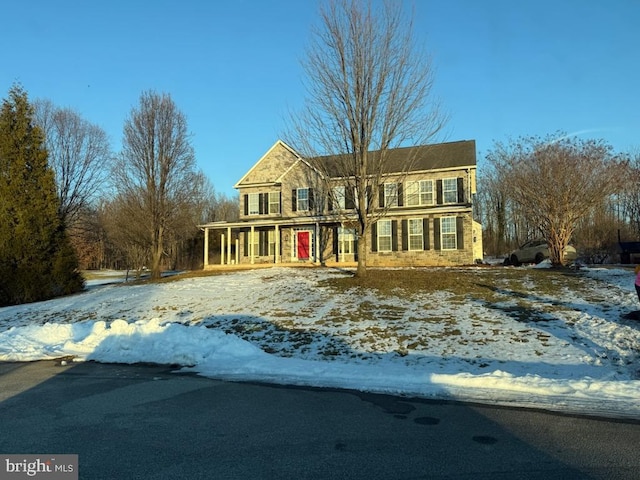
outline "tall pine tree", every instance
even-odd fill
[[[8,98],[3,100],[0,112],[0,306],[37,301],[76,292],[83,288],[83,281],[78,269],[78,264],[58,212],[59,201],[56,191],[54,172],[48,165],[43,133],[32,121],[33,110],[23,89],[15,85],[9,92]]]

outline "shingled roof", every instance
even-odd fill
[[[428,145],[391,149],[386,152],[387,158],[383,166],[384,170],[382,173],[387,174],[403,171],[408,157],[413,159],[410,171],[472,167],[476,167],[476,153],[475,140],[464,140],[460,141]],[[317,157],[311,161],[321,166],[331,177],[343,176],[344,172],[337,168],[342,158],[347,159],[346,155]],[[381,151],[368,152],[373,162],[380,157]]]

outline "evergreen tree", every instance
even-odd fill
[[[48,165],[43,133],[33,122],[33,110],[22,87],[14,86],[9,92],[8,98],[3,100],[0,112],[0,306],[37,301],[76,292],[83,288],[83,280],[77,269],[78,264],[59,214],[59,206],[53,170]]]

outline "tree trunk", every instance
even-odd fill
[[[368,246],[367,237],[367,231],[366,231],[359,235],[357,247],[357,251],[358,257],[357,264],[356,277],[361,278],[365,278],[367,275],[367,270],[366,259]]]
[[[152,256],[152,262],[151,277],[154,281],[161,278],[161,264],[162,254],[164,249],[163,242],[163,233],[161,229],[154,232],[154,236]]]

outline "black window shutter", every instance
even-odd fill
[[[392,251],[398,251],[398,236],[397,234],[398,224],[397,220],[392,220]]]
[[[371,251],[373,252],[377,252],[377,225],[378,224],[374,223],[371,228]]]
[[[297,211],[297,189],[292,189],[292,211],[295,212]]]
[[[246,194],[242,197],[244,197],[244,215],[247,216],[248,214],[249,207],[248,202],[248,195]]]
[[[354,209],[355,207],[355,193],[354,189],[348,186],[346,187],[345,188],[345,209]]]
[[[401,234],[402,238],[401,243],[403,252],[408,250],[408,220],[404,218],[401,222]]]
[[[327,203],[328,211],[333,211],[333,201],[332,194],[329,194],[327,199]]]
[[[401,182],[397,184],[397,203],[399,207],[403,206],[403,182],[402,184]]]
[[[314,190],[313,188],[309,188],[308,191],[308,198],[309,210],[313,210],[315,208],[314,199]]]
[[[333,254],[336,255],[338,254],[338,227],[334,227],[333,230]]]
[[[440,218],[435,218],[434,221],[434,249],[437,250],[441,250],[440,226]]]
[[[442,180],[437,180],[436,183],[436,199],[437,197],[436,203],[439,204],[443,204],[443,184]]]
[[[424,250],[428,250],[430,249],[429,236],[429,219],[427,218],[423,218],[423,248]]]
[[[249,256],[249,238],[250,232],[244,232],[243,239],[243,243],[244,257]]]
[[[282,192],[278,192],[278,213],[281,214],[282,212]]]
[[[365,189],[365,204],[364,206],[360,206],[362,211],[368,211],[370,206],[375,205],[373,204],[372,193],[372,189],[371,185],[367,185]]]
[[[464,218],[462,217],[457,217],[456,222],[456,229],[457,245],[457,249],[462,250],[464,249],[464,234],[463,230]]]
[[[259,194],[258,195],[258,213],[261,215],[265,213],[264,204],[264,198],[265,194],[261,193]]]
[[[382,208],[385,206],[385,198],[384,185],[379,185],[378,190],[379,207]]]
[[[458,203],[465,203],[464,180],[461,176],[457,180],[457,187]]]

